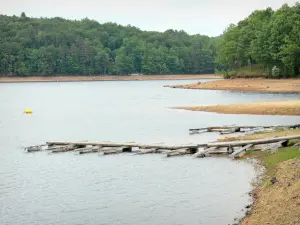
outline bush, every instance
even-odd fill
[[[231,77],[232,76],[227,73],[226,73],[223,75],[224,79],[230,79]]]
[[[279,77],[280,75],[280,69],[278,67],[274,66],[272,69],[272,77]]]

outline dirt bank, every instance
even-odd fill
[[[198,79],[213,79],[222,78],[218,76],[213,74],[204,74],[202,75],[148,75],[126,76],[55,76],[45,77],[41,76],[19,77],[0,77],[0,83],[21,82],[69,82],[90,81],[132,81],[155,80],[184,80],[191,79],[189,80]]]
[[[287,147],[279,148],[277,152],[272,153],[267,151],[261,151],[247,150],[245,158],[257,159],[265,169],[261,182],[256,184],[256,187],[252,193],[253,200],[253,204],[246,207],[247,212],[245,217],[240,221],[239,225],[260,225],[264,224],[277,225],[293,225],[300,224],[300,151],[299,147],[294,146],[299,140],[289,141],[289,142]],[[219,141],[251,140],[278,136],[282,136],[298,134],[300,133],[300,129],[291,129],[287,130],[280,129],[272,131],[267,131],[256,134],[249,134],[244,136],[223,138]]]
[[[242,104],[216,105],[210,106],[205,106],[183,107],[174,107],[178,109],[182,109],[194,111],[198,111],[213,112],[225,114],[241,114],[264,115],[283,115],[296,116],[300,116],[300,100],[293,100],[291,101],[266,102]]]
[[[183,85],[179,85],[167,86],[172,88],[195,89],[219,90],[243,91],[256,92],[279,92],[296,93],[300,92],[300,79],[261,79],[234,79],[230,80],[219,80],[203,83],[198,83]]]
[[[277,224],[284,225],[300,224],[300,164],[299,153],[292,159],[278,163],[276,162],[275,171],[272,177],[275,182],[273,185],[268,178],[269,183],[265,183],[265,186],[258,187],[254,192],[254,196],[255,200],[253,205],[253,209],[247,217],[243,219],[240,225],[257,225],[268,224],[273,225]],[[285,151],[292,151],[290,152],[300,151],[299,149],[286,149],[279,153],[283,155]],[[271,157],[275,158],[277,155]]]

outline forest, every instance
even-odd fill
[[[168,30],[162,33],[144,31],[132,26],[123,26],[112,23],[100,24],[94,20],[85,19],[77,21],[60,18],[29,18],[23,12],[20,17],[0,15],[0,75],[51,75],[55,74],[68,75],[103,75],[114,74],[118,75],[139,74],[192,74],[213,73],[216,54],[216,39],[201,35],[189,35],[183,31]]]
[[[231,75],[246,75],[258,73],[268,76],[275,77],[294,77],[299,75],[300,71],[300,4],[298,3],[291,7],[286,4],[276,11],[269,8],[253,12],[250,16],[240,22],[236,25],[230,25],[225,31],[217,48],[218,51],[215,63],[220,66],[220,70],[231,73]]]
[[[251,74],[274,77],[294,77],[300,75],[300,4],[297,3],[293,6],[284,5],[276,11],[270,8],[256,11],[236,25],[232,24],[227,27],[221,36],[215,37],[210,37],[203,35],[190,35],[183,31],[169,30],[164,32],[144,31],[131,25],[123,26],[113,23],[107,23],[101,24],[96,21],[88,19],[76,20],[69,20],[58,17],[52,18],[28,18],[24,12],[19,16],[12,16],[0,15],[0,75],[4,76],[11,75],[25,76],[38,75],[110,75],[147,74],[190,74],[221,73],[232,76],[246,76]]]

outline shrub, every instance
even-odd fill
[[[272,77],[279,77],[280,75],[280,69],[278,67],[274,66],[272,69]]]

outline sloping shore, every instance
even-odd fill
[[[230,80],[218,80],[209,82],[201,83],[200,82],[191,84],[183,85],[179,85],[167,86],[172,88],[193,89],[216,90],[244,91],[251,92],[270,92],[293,93],[300,93],[300,79],[232,79]]]
[[[213,112],[225,114],[239,114],[262,115],[281,115],[296,116],[300,116],[300,100],[294,100],[290,101],[267,102],[250,103],[244,104],[212,105],[214,106],[203,106],[181,107],[174,107],[174,108],[194,111],[198,111]]]
[[[300,188],[300,149],[293,147],[280,149],[276,156],[275,154],[272,155],[258,156],[266,167],[267,169],[267,177],[262,185],[256,188],[253,192],[254,201],[252,209],[244,219],[240,223],[240,225],[247,225],[276,224],[285,225],[300,224],[300,196],[299,192]]]
[[[245,225],[278,224],[283,225],[300,224],[300,149],[291,143],[289,147],[280,148],[272,153],[265,151],[247,151],[246,157],[258,159],[265,168],[265,173],[262,182],[258,184],[254,191],[251,193],[254,201],[252,205],[247,206],[248,210],[245,217],[239,223],[239,225]],[[300,80],[273,80],[257,79],[253,80],[247,79],[238,79],[234,80],[220,80],[204,83],[200,83],[188,85],[181,85],[171,86],[174,88],[199,89],[240,91],[259,92],[263,92],[300,93]],[[175,108],[196,111],[200,111],[213,112],[227,114],[241,114],[264,115],[281,115],[300,116],[300,101],[294,100],[292,101],[264,102],[256,103],[207,106],[185,107],[177,107]],[[292,134],[298,134],[300,130],[278,130],[236,137],[226,137],[220,141],[252,140],[277,136],[284,136]]]
[[[143,75],[121,76],[39,76],[17,77],[1,77],[0,75],[0,83],[5,83],[26,82],[68,82],[91,81],[133,81],[156,80],[181,80],[208,79],[220,79],[221,77],[217,75],[211,74],[203,74],[199,75]]]
[[[277,152],[257,151],[250,150],[246,152],[246,158],[256,159],[265,169],[264,174],[260,182],[256,184],[256,188],[252,191],[251,195],[253,198],[253,204],[246,207],[247,209],[246,217],[240,221],[239,225],[257,225],[268,224],[272,225],[278,224],[283,225],[300,224],[300,150],[298,146],[293,146],[298,140],[288,142],[288,147],[279,148]],[[267,131],[256,134],[249,134],[244,136],[228,137],[221,139],[221,141],[246,140],[252,140],[275,136],[285,136],[291,134],[298,134],[300,129],[291,129],[287,130],[277,129],[279,130]]]

